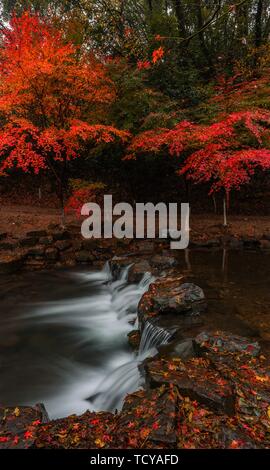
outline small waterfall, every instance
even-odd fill
[[[142,296],[147,290],[154,277],[149,273],[145,273],[140,282],[133,284],[128,284],[128,273],[131,265],[122,268],[116,280],[112,275],[109,263],[105,263],[103,270],[87,272],[61,271],[55,273],[37,274],[37,285],[44,285],[44,278],[50,286],[46,294],[46,300],[34,303],[25,303],[22,310],[14,317],[8,318],[4,326],[7,330],[15,327],[21,338],[19,355],[15,352],[16,361],[10,356],[9,368],[13,368],[14,373],[9,375],[1,385],[3,395],[10,404],[22,403],[31,405],[38,402],[44,403],[51,418],[59,418],[73,413],[80,414],[89,409],[98,411],[120,409],[125,396],[139,388],[143,383],[138,367],[145,358],[155,354],[158,346],[169,341],[169,333],[150,323],[146,323],[138,355],[131,351],[127,342],[127,335],[133,328],[138,328],[137,307]],[[19,381],[20,387],[14,387],[14,376]],[[10,390],[14,391],[10,400]]]
[[[162,345],[168,343],[171,337],[172,333],[153,324],[147,321],[144,327],[140,343],[138,354],[133,360],[122,365],[113,371],[99,386],[96,392],[96,396],[93,402],[96,409],[105,410],[113,410],[121,407],[126,394],[131,393],[139,388],[144,384],[139,369],[139,365],[148,357],[154,356],[157,352],[157,348]],[[144,283],[145,279],[140,282]]]
[[[139,352],[139,356],[144,355],[146,352],[163,344],[167,344],[172,334],[166,330],[159,327],[147,321],[144,327],[140,343]]]

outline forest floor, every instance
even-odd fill
[[[226,235],[238,238],[252,238],[261,239],[265,236],[270,236],[270,217],[258,215],[233,215],[229,216],[229,226],[225,229],[222,223],[222,216],[208,213],[202,214],[196,214],[192,213],[190,223],[191,231],[191,237],[193,241],[208,241]],[[33,230],[38,230],[47,228],[51,224],[59,224],[61,220],[60,211],[53,208],[25,205],[10,205],[1,205],[0,216],[0,233],[7,233],[12,237],[20,237]],[[79,231],[80,220],[73,216],[67,216],[67,225],[72,224],[77,224]]]

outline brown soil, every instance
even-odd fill
[[[191,238],[196,241],[207,241],[227,234],[238,238],[245,237],[260,239],[265,235],[270,235],[270,216],[241,216],[232,215],[229,219],[229,226],[225,229],[222,224],[222,217],[211,214],[205,214],[203,215],[191,215]],[[27,231],[44,229],[50,224],[59,224],[61,221],[61,215],[59,210],[51,208],[25,205],[11,205],[1,205],[0,218],[0,233],[7,232],[9,236],[16,238],[22,237]],[[77,224],[79,232],[80,221],[72,216],[67,216],[67,224]]]

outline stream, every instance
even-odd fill
[[[156,352],[156,347],[169,341],[171,335],[166,331],[148,324],[143,332],[138,355],[132,352],[127,342],[127,335],[134,327],[138,302],[153,278],[147,272],[139,284],[127,284],[128,267],[122,270],[117,280],[113,280],[107,263],[103,269],[95,271],[84,269],[59,270],[43,272],[27,272],[0,277],[0,308],[1,322],[0,345],[0,404],[7,406],[43,402],[51,419],[76,413],[80,414],[87,409],[98,410],[119,410],[126,394],[137,389],[142,385],[138,365],[144,358]],[[179,270],[204,289],[209,305],[206,324],[214,328],[226,329],[236,333],[257,338],[270,352],[270,298],[269,279],[270,255],[253,252],[241,253],[211,252],[179,253]]]

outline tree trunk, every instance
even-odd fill
[[[200,31],[198,36],[202,53],[204,56],[209,67],[213,66],[212,65],[211,55],[206,45],[205,40],[204,31]],[[199,31],[201,30],[203,26],[203,22],[202,9],[201,0],[197,0],[196,4],[196,8],[197,26]]]
[[[224,196],[223,201],[223,212],[224,220],[223,224],[226,228],[227,226],[227,205],[226,196]]]
[[[263,5],[264,1],[262,0],[258,0],[256,13],[255,20],[255,47],[258,48],[261,46],[262,42],[262,21]]]
[[[185,38],[187,36],[186,31],[185,22],[185,18],[184,9],[181,0],[173,0],[173,3],[176,17],[177,21],[179,37]]]

